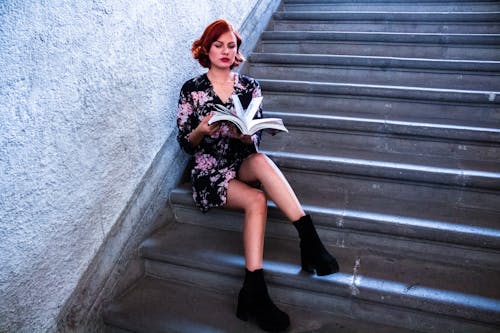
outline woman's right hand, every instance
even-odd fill
[[[219,130],[220,124],[219,122],[211,125],[207,124],[212,117],[214,113],[211,113],[203,119],[197,127],[190,133],[189,137],[189,141],[192,146],[195,147],[200,144],[204,137],[208,135],[208,136],[212,136]]]
[[[219,129],[220,125],[219,121],[210,125],[208,123],[214,114],[212,113],[211,113],[203,119],[196,129],[200,131],[200,133],[204,136],[210,136],[214,135]]]

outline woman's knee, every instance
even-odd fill
[[[255,153],[249,157],[249,160],[252,165],[256,167],[261,167],[265,166],[269,164],[269,160],[267,156],[265,154],[261,153]]]
[[[261,153],[256,153],[249,157],[248,162],[250,169],[254,170],[254,172],[258,173],[263,171],[264,172],[269,172],[273,169],[274,165],[274,164],[265,154]]]
[[[248,212],[264,214],[267,213],[267,198],[265,194],[262,190],[256,189],[254,189],[251,193],[248,198],[248,206],[246,207]]]

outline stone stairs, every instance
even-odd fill
[[[500,332],[500,92],[500,3],[496,1],[380,0],[284,0],[242,71],[257,78],[263,88],[265,115],[282,117],[291,133],[264,137],[261,148],[280,166],[306,209],[312,215],[322,239],[339,261],[341,272],[327,277],[312,276],[300,271],[297,233],[270,202],[265,251],[265,270],[272,298],[291,315],[292,332]],[[242,282],[244,262],[241,241],[242,213],[215,209],[204,216],[192,204],[190,185],[183,180],[170,196],[170,205],[176,221],[165,221],[165,227],[143,242],[139,250],[144,260],[146,275],[129,288],[123,295],[106,306],[102,314],[110,332],[258,332],[256,325],[235,318],[236,297]]]

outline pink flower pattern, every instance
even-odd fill
[[[198,146],[193,147],[188,139],[189,135],[209,113],[215,110],[215,104],[222,104],[229,108],[233,108],[231,98],[225,105],[215,93],[207,76],[204,74],[186,82],[183,86],[180,93],[177,119],[178,133],[177,138],[180,145],[185,151],[193,156],[193,166],[191,170],[191,180],[193,191],[193,199],[202,212],[206,212],[211,208],[223,206],[226,202],[228,185],[231,180],[237,177],[237,172],[244,159],[256,152],[256,148],[260,142],[260,132],[255,139],[255,145],[246,145],[236,138],[237,132],[232,124],[228,123],[221,124],[219,131],[211,137],[205,137]],[[238,95],[243,107],[247,107],[253,97],[261,96],[260,84],[254,79],[244,75],[237,75],[234,87],[234,93]],[[262,118],[262,107],[257,113],[256,118]]]

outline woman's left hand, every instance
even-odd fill
[[[240,134],[238,138],[239,138],[239,140],[248,145],[252,144],[253,142],[252,136],[250,135],[246,135]]]

